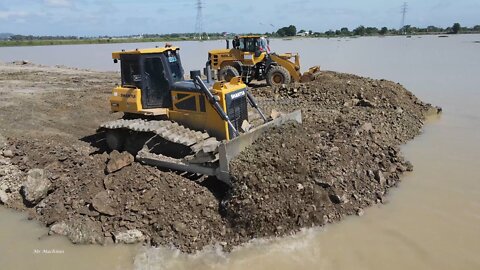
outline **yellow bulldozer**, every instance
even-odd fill
[[[307,72],[301,74],[300,69],[300,57],[298,53],[284,53],[282,54],[270,53],[269,45],[269,41],[260,35],[237,36],[232,42],[232,48],[230,48],[230,43],[227,38],[226,49],[217,49],[209,51],[208,58],[211,62],[212,68],[217,74],[218,79],[228,81],[233,77],[240,76],[247,84],[254,80],[260,81],[265,80],[269,86],[286,84],[292,82],[305,82],[314,80],[320,71],[320,66],[311,67]]]
[[[210,64],[208,60],[202,77],[200,70],[190,71],[190,79],[185,80],[178,47],[169,46],[164,48],[140,49],[111,53],[115,63],[120,61],[121,77],[121,84],[113,89],[110,99],[111,112],[123,112],[123,118],[102,124],[98,131],[104,133],[108,147],[113,150],[128,151],[136,155],[136,160],[146,164],[199,174],[215,176],[226,183],[230,184],[229,162],[271,127],[280,125],[288,121],[301,122],[301,112],[297,111],[274,118],[266,117],[240,77],[233,77],[228,81],[213,81]],[[253,125],[255,119],[259,124]]]

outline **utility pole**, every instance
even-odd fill
[[[402,11],[401,9],[402,15],[402,22],[401,29],[403,29],[403,33],[406,34],[405,23],[405,19],[408,8],[408,6],[407,2],[404,2],[402,6]]]
[[[203,19],[202,10],[204,7],[202,0],[197,0],[196,6],[197,12],[196,22],[195,29],[195,37],[193,38],[201,40],[203,39],[204,28],[203,30]],[[207,34],[206,39],[208,39],[208,35]]]

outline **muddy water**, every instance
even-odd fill
[[[136,247],[126,246],[116,246],[104,247],[93,245],[76,246],[71,244],[67,239],[57,236],[47,236],[47,229],[36,222],[27,220],[26,216],[0,206],[0,269],[10,270],[11,269],[128,269],[128,266],[132,264],[134,255],[138,252]]]
[[[229,254],[220,253],[216,247],[210,247],[196,255],[186,255],[167,248],[73,246],[61,238],[37,238],[44,234],[45,230],[33,222],[27,222],[23,216],[0,208],[0,261],[3,269],[14,269],[32,267],[39,269],[63,268],[94,269],[327,269],[480,269],[480,142],[480,87],[480,45],[472,42],[480,39],[480,35],[460,35],[447,38],[427,37],[406,39],[401,37],[348,39],[273,41],[271,46],[278,51],[286,51],[290,48],[297,48],[303,57],[303,67],[320,63],[323,68],[398,81],[424,100],[443,107],[445,112],[439,117],[429,119],[423,134],[403,147],[403,151],[415,167],[414,171],[404,176],[399,188],[392,190],[388,204],[367,209],[363,217],[349,217],[339,224],[329,225],[322,229],[311,229],[290,237],[272,240],[255,240]],[[183,56],[187,66],[195,66],[203,60],[188,61],[184,54],[196,55],[194,46],[186,47]],[[64,250],[62,254],[34,254],[35,250]],[[207,48],[224,44],[217,41],[199,44]],[[0,51],[0,60],[6,61],[3,47]],[[36,48],[21,48],[35,55]],[[92,59],[103,70],[103,61]],[[91,47],[85,46],[83,53],[91,52]],[[21,54],[14,59],[23,59]]]

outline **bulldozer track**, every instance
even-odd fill
[[[129,130],[139,132],[149,132],[155,134],[168,141],[190,147],[195,154],[201,151],[207,153],[212,152],[216,152],[220,142],[215,138],[210,136],[208,133],[189,129],[178,123],[167,120],[156,120],[134,119],[121,119],[109,122],[100,125],[100,128],[112,130],[118,129]]]

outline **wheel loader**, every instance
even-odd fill
[[[141,49],[113,52],[114,63],[120,61],[121,77],[121,84],[114,88],[110,100],[111,112],[123,112],[123,118],[102,124],[98,131],[104,133],[108,147],[112,150],[128,151],[136,156],[136,160],[142,163],[196,174],[216,176],[216,178],[230,185],[229,162],[270,128],[292,120],[301,123],[301,112],[297,111],[287,114],[283,114],[276,118],[266,117],[240,77],[232,77],[228,82],[212,80],[210,61],[207,61],[203,77],[198,69],[190,72],[190,80],[185,78],[178,47],[169,46],[163,48]],[[252,127],[250,123],[248,105],[260,124]]]
[[[308,71],[302,74],[300,72],[300,57],[298,53],[284,53],[282,54],[270,53],[268,42],[265,38],[257,35],[244,36],[236,37],[232,42],[233,47],[231,49],[229,40],[227,40],[226,49],[218,49],[209,51],[208,58],[211,62],[212,68],[217,74],[217,79],[228,81],[232,78],[237,76],[241,76],[244,82],[249,83],[253,80],[261,81],[266,80],[267,84],[271,86],[285,84],[292,82],[305,82],[314,80],[320,71],[320,66],[311,67]]]

